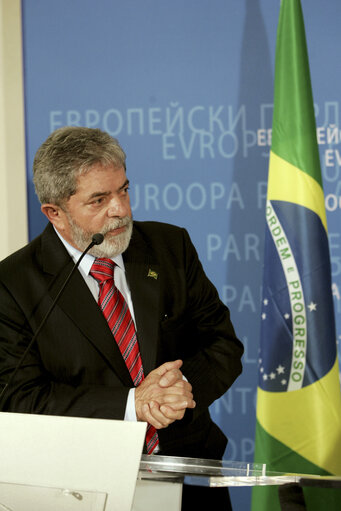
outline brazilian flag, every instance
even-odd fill
[[[308,59],[303,18],[300,0],[282,0],[277,35],[275,75],[274,107],[266,211],[266,223],[260,352],[255,453],[255,462],[266,463],[269,470],[284,472],[329,475],[341,475],[341,403],[332,294],[328,236]],[[304,492],[308,510],[341,510],[341,490],[312,489]],[[280,511],[277,487],[254,488],[252,498],[252,511]]]

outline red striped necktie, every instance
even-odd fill
[[[143,368],[134,323],[128,306],[124,298],[114,283],[114,270],[115,264],[111,259],[101,258],[96,258],[90,271],[91,276],[96,279],[99,285],[99,292],[98,303],[108,323],[110,329],[117,343],[135,386],[136,387],[141,383],[144,378]],[[156,429],[148,423],[146,437],[147,451],[150,455],[158,444],[158,435]]]

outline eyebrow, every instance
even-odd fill
[[[110,195],[111,191],[107,191],[103,192],[99,191],[91,194],[87,199],[88,200],[89,200],[102,196],[106,196]],[[118,192],[122,190],[130,184],[129,180],[127,178],[126,180],[123,184],[123,185],[118,188]]]
[[[120,190],[124,189],[127,185],[128,187],[130,183],[129,179],[126,179],[126,180],[123,184],[119,189]]]

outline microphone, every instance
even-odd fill
[[[43,318],[35,333],[26,348],[18,363],[8,381],[3,388],[0,394],[0,412],[2,409],[2,402],[8,388],[12,382],[18,371],[22,365],[25,359],[37,337],[42,329],[60,297],[73,274],[78,267],[80,263],[89,250],[95,245],[100,245],[104,239],[104,235],[101,233],[97,233],[92,236],[92,240],[91,242],[82,253],[80,257],[71,270],[47,312]]]
[[[104,235],[101,233],[97,233],[92,236],[92,240],[91,244],[87,247],[81,257],[81,260],[91,247],[95,245],[99,245],[103,242],[104,238]]]

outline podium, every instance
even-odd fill
[[[146,430],[146,423],[27,414],[21,414],[0,412],[0,511],[32,511],[45,511],[63,510],[68,511],[130,511],[133,499]]]
[[[8,413],[1,412],[0,417],[0,511],[105,511],[159,511],[180,511],[183,483],[201,486],[233,486],[284,485],[290,483],[299,483],[303,480],[318,481],[331,479],[340,486],[341,478],[324,478],[299,474],[288,474],[268,472],[265,464],[259,464],[161,456],[155,455],[142,455],[146,427],[145,423]]]

